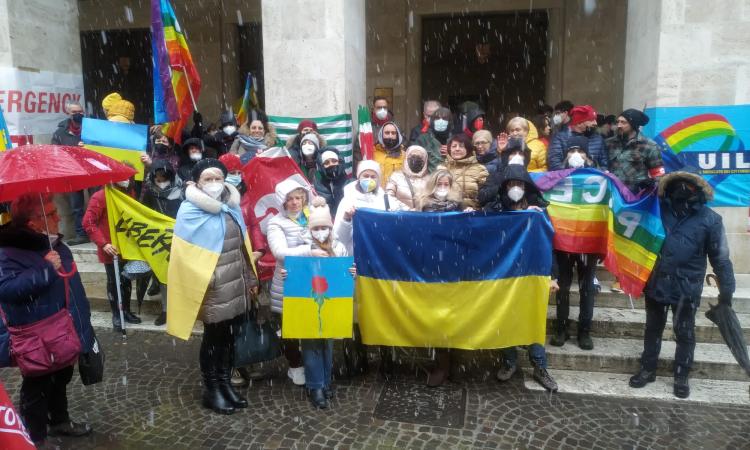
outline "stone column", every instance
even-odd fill
[[[358,104],[365,104],[365,0],[262,0],[263,43],[266,107],[268,114],[304,117],[324,116],[352,112],[356,122],[356,109]]]
[[[628,7],[624,88],[624,108],[651,106],[688,106],[750,104],[750,39],[744,31],[750,24],[750,3],[727,0],[713,0],[709,2],[698,0],[629,0]],[[750,243],[748,231],[748,207],[733,208],[714,208],[723,216],[736,273],[750,273],[750,254],[745,251]]]

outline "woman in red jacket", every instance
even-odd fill
[[[107,277],[107,293],[112,313],[113,330],[120,332],[122,328],[117,301],[117,285],[113,257],[118,255],[118,251],[111,243],[110,230],[104,189],[101,189],[92,195],[83,218],[83,226],[87,234],[96,245],[99,261],[104,264]],[[141,319],[130,311],[131,292],[132,288],[130,280],[120,276],[120,289],[125,322],[136,324],[141,323]],[[112,185],[118,189],[133,196],[132,180],[125,180]]]

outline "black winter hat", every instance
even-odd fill
[[[194,138],[196,137],[185,140],[181,147],[187,151],[188,147],[194,146],[202,150],[203,151],[203,144],[201,139],[199,138]]]
[[[649,117],[641,111],[636,109],[627,109],[619,115],[625,118],[632,127],[637,130],[642,126],[649,123]]]
[[[566,155],[570,150],[574,148],[578,148],[584,151],[587,156],[589,156],[588,147],[588,139],[584,136],[572,135],[568,140],[565,151]]]
[[[236,120],[235,116],[233,112],[229,110],[226,110],[221,113],[220,118],[220,122],[221,126],[228,125],[226,124],[236,125]]]
[[[205,158],[197,162],[191,171],[191,176],[193,181],[197,183],[199,179],[202,172],[207,169],[212,167],[219,168],[222,172],[224,177],[226,178],[228,172],[226,166],[217,159],[209,158]]]

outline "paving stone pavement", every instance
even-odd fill
[[[71,415],[76,420],[87,420],[96,431],[86,438],[50,438],[47,448],[76,449],[220,449],[332,448],[399,449],[514,448],[611,449],[750,448],[750,407],[627,399],[618,399],[534,392],[525,389],[520,374],[508,383],[500,384],[486,371],[472,374],[453,386],[465,392],[466,412],[462,425],[455,427],[434,426],[375,418],[375,412],[381,395],[389,383],[418,386],[425,380],[414,373],[402,373],[385,383],[374,369],[366,376],[336,381],[337,395],[330,410],[316,412],[307,402],[303,390],[285,379],[283,370],[277,370],[274,378],[256,382],[246,391],[251,407],[231,416],[216,415],[200,407],[201,382],[197,362],[199,338],[186,343],[155,333],[132,333],[124,345],[119,335],[100,329],[98,334],[106,353],[107,365],[105,382],[85,388],[76,375],[68,389]],[[20,377],[16,369],[1,369],[0,377],[17,405]]]

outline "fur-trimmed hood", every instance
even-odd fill
[[[683,170],[672,172],[665,175],[660,180],[658,188],[658,196],[662,199],[665,195],[667,186],[673,181],[682,180],[688,181],[697,186],[703,193],[707,202],[713,201],[714,195],[714,190],[704,178],[693,171],[696,169],[688,168],[683,168]]]
[[[410,145],[406,151],[404,159],[404,163],[402,169],[403,174],[411,178],[421,178],[427,176],[428,166],[428,155],[426,150],[422,147],[418,145]],[[418,173],[414,173],[409,166],[408,159],[411,156],[415,156],[419,158],[424,161],[424,165]]]
[[[297,148],[300,144],[301,136],[299,133],[288,138],[285,145],[285,148],[290,149],[296,146]],[[317,136],[319,143],[319,149],[327,146],[325,138],[316,131],[311,131]]]
[[[225,189],[221,196],[221,200],[216,200],[205,193],[196,185],[191,183],[187,187],[185,193],[186,200],[203,210],[211,214],[219,214],[222,210],[222,204],[225,203],[232,208],[237,208],[240,204],[240,194],[234,186],[225,182],[224,185]]]

